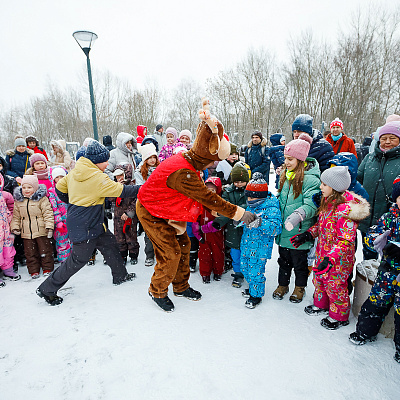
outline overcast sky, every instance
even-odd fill
[[[178,0],[159,1],[151,0],[68,0],[64,2],[53,0],[0,0],[0,35],[1,39],[0,70],[0,106],[7,107],[27,101],[30,97],[43,94],[49,78],[59,86],[77,85],[79,74],[85,66],[85,57],[72,37],[72,33],[77,30],[91,30],[99,36],[92,49],[90,56],[93,69],[108,70],[117,76],[128,79],[134,87],[140,88],[148,81],[156,80],[160,87],[171,88],[177,85],[182,78],[193,78],[201,83],[242,59],[250,47],[256,48],[263,46],[275,53],[279,59],[284,59],[288,39],[309,28],[319,37],[332,41],[340,27],[346,32],[351,15],[360,7],[366,7],[371,3],[366,0],[225,0],[204,1]],[[400,4],[400,0],[375,0],[374,4],[389,8],[395,4]]]

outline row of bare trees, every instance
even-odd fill
[[[251,49],[243,60],[207,80],[204,89],[196,80],[185,79],[171,92],[166,92],[156,85],[149,82],[143,89],[134,89],[131,85],[108,72],[94,74],[95,97],[100,138],[109,133],[114,139],[120,131],[135,133],[137,125],[146,125],[151,133],[157,123],[195,131],[198,121],[198,111],[202,95],[210,96],[213,111],[224,124],[226,130],[237,143],[244,144],[253,130],[260,130],[267,136],[275,132],[290,133],[292,122],[297,114],[308,113],[314,117],[314,128],[321,129],[337,116],[343,120],[346,132],[360,141],[385,122],[387,115],[400,112],[400,39],[399,35],[400,7],[394,12],[372,9],[355,14],[346,32],[339,32],[336,43],[321,42],[308,30],[289,42],[287,61],[281,64],[267,49]],[[2,150],[12,147],[15,134],[35,135],[45,147],[53,137],[82,142],[86,136],[92,136],[91,112],[85,75],[83,72],[79,84],[62,90],[50,82],[43,96],[33,98],[24,105],[0,111],[0,145]]]

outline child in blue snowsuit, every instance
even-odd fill
[[[351,333],[349,337],[350,341],[358,345],[362,345],[368,342],[375,341],[382,324],[392,305],[394,306],[395,333],[394,338],[396,350],[394,357],[395,361],[400,362],[400,246],[400,175],[393,182],[392,199],[394,203],[387,213],[383,214],[376,224],[370,228],[365,238],[365,243],[371,250],[375,250],[382,255],[382,260],[378,270],[377,276],[371,290],[368,298],[363,304],[358,317],[358,321],[355,332]]]
[[[249,225],[244,227],[241,243],[241,271],[249,285],[249,289],[244,290],[242,293],[244,297],[248,297],[245,306],[249,308],[254,308],[260,304],[265,293],[265,283],[266,279],[264,275],[266,261],[271,258],[273,245],[275,236],[281,233],[282,229],[282,220],[279,203],[276,197],[268,191],[268,184],[263,178],[262,174],[256,172],[247,186],[245,193],[246,194],[248,206],[245,210],[256,214],[259,218]]]

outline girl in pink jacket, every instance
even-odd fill
[[[321,325],[327,329],[332,330],[349,324],[350,302],[347,285],[347,280],[353,268],[355,260],[355,243],[357,239],[357,228],[360,221],[369,215],[369,204],[365,199],[347,190],[351,182],[351,178],[347,166],[337,166],[324,171],[321,176],[321,184],[322,198],[317,223],[307,231],[290,239],[295,247],[307,241],[313,241],[318,236],[313,282],[315,287],[314,296],[314,304],[306,307],[305,312],[309,315],[317,315],[329,312],[329,316],[321,320]]]

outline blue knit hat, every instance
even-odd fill
[[[109,150],[103,145],[97,141],[93,139],[89,144],[87,148],[85,157],[90,160],[93,164],[97,164],[102,163],[108,161],[110,154]]]
[[[81,146],[76,153],[75,158],[75,159],[77,162],[79,158],[84,157],[86,156],[86,152],[87,148],[86,146]]]
[[[306,114],[299,114],[295,119],[292,125],[292,131],[296,130],[299,131],[307,133],[312,136],[312,129],[313,119],[310,115]]]

